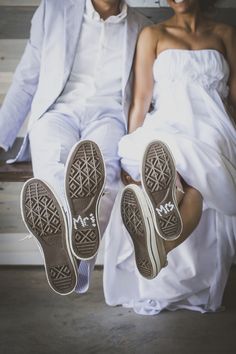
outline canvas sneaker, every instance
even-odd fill
[[[124,188],[121,199],[121,214],[123,222],[132,240],[134,247],[136,264],[138,270],[142,276],[148,279],[153,279],[167,263],[167,258],[163,242],[156,232],[154,227],[151,213],[145,197],[141,188],[136,185],[132,184]]]
[[[69,213],[70,227],[70,244],[72,252],[77,259],[84,260],[88,260],[93,258],[97,254],[101,239],[98,216],[99,203],[104,189],[105,181],[105,166],[103,157],[97,144],[89,140],[85,140],[78,143],[73,147],[67,160],[65,176],[65,190]]]
[[[154,225],[158,234],[165,240],[175,240],[181,235],[183,228],[182,219],[179,210],[178,203],[181,201],[177,199],[178,189],[176,187],[177,171],[176,173],[175,163],[170,150],[166,144],[161,141],[152,141],[147,147],[144,154],[141,170],[141,181],[143,189],[147,198],[148,203],[153,216]]]
[[[48,184],[41,180],[36,178],[31,178],[25,183],[21,192],[21,211],[24,222],[29,232],[37,239],[39,247],[44,259],[44,263],[47,279],[50,286],[55,292],[61,295],[68,295],[74,291],[77,283],[77,270],[75,261],[70,251],[68,239],[68,229],[66,217],[63,209],[51,188]]]

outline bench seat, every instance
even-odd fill
[[[0,182],[24,182],[30,178],[33,177],[32,167],[31,163],[23,163],[7,164],[1,161],[0,164]]]

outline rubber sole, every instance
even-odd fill
[[[148,145],[144,154],[141,172],[141,180],[143,188],[149,200],[154,219],[154,223],[156,230],[161,237],[166,240],[175,240],[181,235],[183,228],[182,220],[180,214],[176,197],[176,172],[174,160],[170,151],[166,144],[160,141],[154,141]]]
[[[75,290],[77,282],[77,274],[73,258],[68,249],[68,233],[66,223],[65,215],[63,210],[49,186],[41,180],[34,178],[32,178],[24,184],[21,194],[21,210],[23,219],[26,226],[30,233],[36,238],[38,242],[44,257],[44,262],[47,279],[50,286],[55,292],[61,295],[67,295]]]
[[[163,241],[156,235],[151,218],[151,215],[144,197],[140,188],[135,185],[129,185],[123,190],[121,201],[121,214],[124,225],[129,233],[133,242],[135,253],[136,266],[140,274],[147,279],[154,279],[160,271],[166,264],[166,254],[163,245]]]
[[[88,140],[84,140],[75,145],[71,152],[66,165],[65,182],[65,188],[67,201],[70,212],[71,224],[70,242],[72,251],[75,257],[81,260],[87,260],[91,259],[97,254],[101,239],[98,218],[98,209],[101,196],[104,188],[105,180],[105,167],[102,155],[98,146],[93,142]]]

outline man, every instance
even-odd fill
[[[27,181],[22,191],[21,202],[23,218],[29,231],[37,238],[43,253],[47,278],[52,289],[62,295],[71,293],[77,286],[77,292],[84,292],[88,289],[90,274],[95,262],[101,235],[105,230],[115,196],[120,173],[117,152],[117,143],[126,130],[126,119],[130,102],[132,78],[131,70],[137,36],[143,26],[148,25],[149,21],[119,0],[43,0],[33,17],[30,38],[20,63],[17,68],[12,85],[0,110],[0,145],[5,151],[12,145],[21,126],[30,110],[31,111],[27,135],[16,159],[20,161],[29,159],[29,142],[35,179]],[[74,257],[76,258],[79,271],[77,275]],[[99,219],[98,221],[98,207],[100,202]]]

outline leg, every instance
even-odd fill
[[[104,159],[106,170],[106,178],[105,189],[104,194],[101,199],[99,215],[99,219],[101,234],[103,234],[108,223],[113,204],[118,190],[118,183],[120,179],[120,166],[119,157],[117,151],[118,147],[118,143],[121,138],[124,134],[125,130],[124,125],[118,121],[112,118],[104,118],[94,121],[87,126],[82,133],[82,139],[88,139],[93,141],[97,144],[100,149]]]
[[[131,184],[135,184],[140,186],[141,185],[141,181],[139,180],[135,180],[123,169],[121,169],[121,179],[123,184],[126,185]]]
[[[182,219],[183,225],[183,229],[181,234],[179,238],[175,240],[171,241],[164,241],[165,248],[167,253],[182,243],[194,230],[197,226],[200,220],[202,213],[202,206],[203,200],[202,196],[199,191],[192,187],[184,183],[183,187],[184,191],[184,196],[179,206],[180,214]]]
[[[184,183],[184,192],[181,193],[182,198],[178,199],[178,194],[177,183],[178,179],[173,158],[167,146],[158,140],[148,145],[144,155],[141,172],[141,180],[145,198],[143,198],[141,193],[134,184],[130,190],[126,187],[123,193],[123,199],[121,205],[121,209],[124,225],[130,234],[134,244],[136,259],[136,263],[140,273],[146,277],[151,274],[154,278],[158,273],[161,267],[155,267],[154,259],[156,259],[160,265],[164,255],[180,244],[193,232],[200,220],[202,211],[202,197],[200,192]],[[165,253],[158,245],[157,241],[165,247]],[[140,238],[138,230],[142,229],[142,237]],[[136,217],[137,209],[142,217]],[[133,167],[133,174],[137,175]],[[154,223],[156,232],[152,227]],[[148,224],[144,221],[149,220]],[[132,179],[131,177],[124,181]]]
[[[66,208],[65,202],[64,181],[64,169],[67,158],[71,148],[80,138],[78,128],[72,118],[52,113],[47,113],[36,122],[30,132],[30,139],[31,153],[34,176],[47,182],[54,189],[62,204]]]
[[[74,152],[71,154],[67,164],[66,181],[67,186],[71,176],[73,180],[80,181],[85,188],[78,189],[77,187],[67,194],[67,198],[75,206],[74,211],[77,216],[77,226],[72,241],[77,246],[74,248],[74,253],[81,261],[79,268],[79,277],[77,290],[80,294],[88,291],[90,275],[93,269],[96,259],[98,238],[103,234],[108,223],[112,207],[118,188],[118,184],[120,177],[120,170],[119,159],[117,155],[117,150],[118,142],[124,133],[124,125],[115,119],[110,118],[94,119],[82,129],[81,142],[75,146]],[[93,181],[103,174],[103,170],[100,155],[94,143],[97,145],[103,156],[106,172],[106,179],[104,193],[100,196],[100,182],[95,186]],[[98,216],[100,233],[90,225],[89,220],[90,213],[97,215],[97,211],[93,209],[97,203],[94,196],[99,198],[99,205]],[[75,175],[73,172],[74,168],[69,168],[78,165],[83,167],[80,173]],[[81,218],[84,222],[86,218],[87,228],[81,224]],[[78,190],[78,195],[73,199],[73,193]],[[95,194],[92,192],[95,187]],[[81,208],[84,204],[85,209]],[[85,193],[88,189],[88,195]],[[72,188],[69,186],[68,191]],[[75,215],[72,220],[76,219]],[[90,253],[85,254],[85,251]]]
[[[181,234],[178,239],[171,241],[163,241],[165,249],[167,253],[182,243],[194,230],[197,226],[200,220],[202,213],[202,209],[203,199],[201,193],[193,187],[188,185],[181,179],[183,186],[183,192],[185,193],[180,192],[181,194],[177,199],[181,200],[179,203],[179,209],[183,224],[183,229]],[[131,176],[126,173],[128,172],[123,172],[124,174],[123,182],[125,186],[132,184],[141,185],[141,181],[134,181]]]
[[[86,261],[92,259],[97,254],[101,236],[106,228],[117,188],[116,184],[119,178],[119,162],[116,151],[120,134],[124,129],[120,130],[120,123],[118,132],[113,119],[104,119],[91,122],[86,128],[82,135],[82,140],[74,146],[70,154],[66,165],[65,182],[66,195],[71,217],[72,234],[71,241],[72,252],[76,258]],[[111,137],[108,136],[108,130]],[[112,144],[109,139],[112,139]]]
[[[21,196],[22,215],[26,225],[31,234],[35,236],[39,243],[44,257],[46,274],[49,284],[54,291],[63,295],[69,293],[75,289],[77,281],[77,271],[75,263],[70,251],[68,243],[68,226],[64,210],[66,209],[64,187],[64,166],[71,147],[79,137],[77,128],[72,119],[62,116],[50,113],[45,115],[35,123],[30,133],[31,153],[33,166],[34,176],[39,178],[34,178],[30,180],[24,185]]]

